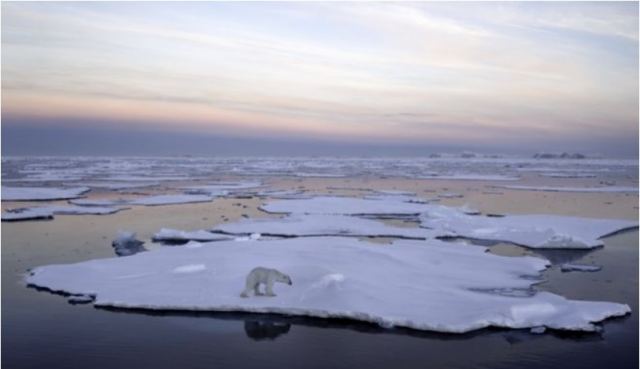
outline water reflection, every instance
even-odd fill
[[[244,325],[245,332],[248,337],[255,341],[274,340],[279,337],[288,333],[291,327],[290,323],[282,322],[265,321],[255,320],[245,320]]]

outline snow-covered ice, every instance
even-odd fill
[[[159,182],[150,182],[146,183],[142,182],[143,183],[137,182],[132,183],[124,182],[83,182],[81,183],[77,183],[76,185],[86,186],[87,187],[104,189],[115,190],[135,189],[142,188],[150,187],[159,185]]]
[[[362,199],[364,198],[321,196],[308,199],[295,199],[271,201],[259,208],[270,213],[324,214],[335,214],[352,215],[367,214],[371,215],[394,214],[416,215],[425,211],[430,207],[426,204],[414,203],[405,202],[403,196],[390,196]]]
[[[124,208],[104,207],[95,207],[69,206],[61,205],[59,206],[47,206],[39,207],[21,208],[8,210],[2,213],[1,217],[2,221],[17,221],[28,220],[49,219],[53,219],[55,214],[62,215],[103,215],[112,214],[125,209]]]
[[[212,196],[223,196],[230,192],[255,188],[262,186],[262,182],[258,181],[248,181],[244,182],[222,182],[205,185],[201,185],[187,186],[182,188],[188,193],[193,194],[204,194]]]
[[[592,192],[617,193],[638,193],[639,189],[638,187],[611,186],[603,187],[563,187],[541,186],[520,186],[511,185],[507,186],[496,186],[496,187],[514,190],[540,191],[553,192]]]
[[[422,226],[447,234],[454,234],[461,237],[476,239],[502,241],[532,248],[552,248],[585,249],[598,247],[604,245],[600,238],[621,230],[638,227],[638,223],[626,220],[585,218],[553,215],[509,215],[502,217],[478,216],[468,215],[448,207],[436,207],[421,215]]]
[[[184,231],[166,228],[162,228],[159,232],[155,233],[152,238],[154,242],[175,242],[198,241],[216,241],[233,239],[233,237],[213,233],[204,230],[192,231]]]
[[[540,274],[549,264],[547,260],[531,257],[506,257],[487,253],[485,248],[438,241],[397,241],[392,245],[376,245],[352,238],[322,237],[237,243],[226,241],[204,244],[200,247],[162,248],[124,258],[101,259],[66,265],[53,265],[34,268],[26,278],[27,284],[61,292],[92,295],[96,306],[166,310],[225,311],[281,314],[325,318],[346,318],[375,323],[385,327],[407,327],[420,330],[461,333],[488,327],[526,328],[543,327],[566,330],[595,331],[594,322],[629,313],[630,307],[620,303],[569,300],[561,296],[546,292],[535,292],[517,297],[481,292],[499,289],[529,290],[540,279]],[[257,266],[273,267],[292,277],[293,286],[275,285],[276,297],[240,298],[247,273]]]
[[[266,236],[297,237],[324,236],[370,236],[421,239],[433,238],[434,232],[423,228],[395,227],[375,220],[358,218],[353,216],[317,214],[304,215],[300,213],[283,218],[245,219],[235,223],[226,223],[216,226],[212,231],[241,235],[255,233],[259,233]]]
[[[112,206],[125,205],[129,203],[129,200],[123,199],[117,198],[119,199],[79,199],[69,200],[69,203],[76,205],[88,207],[100,206]]]
[[[149,196],[136,199],[127,202],[132,205],[144,205],[148,206],[165,205],[177,204],[190,203],[209,202],[213,200],[213,197],[206,195],[182,194],[170,194],[166,195],[161,195]]]
[[[566,263],[561,265],[561,271],[564,272],[578,271],[587,272],[595,272],[600,270],[603,268],[600,266],[595,265],[575,264],[570,263]]]
[[[83,194],[91,190],[89,187],[62,188],[46,187],[12,187],[2,186],[1,191],[2,197],[2,201],[34,201],[57,200],[71,199],[80,197]]]

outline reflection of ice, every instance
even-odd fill
[[[290,331],[291,325],[285,322],[264,321],[258,320],[245,320],[244,325],[245,332],[248,337],[255,341],[274,340],[279,337],[286,334]]]

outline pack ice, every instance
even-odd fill
[[[494,217],[471,215],[445,207],[434,207],[421,215],[421,223],[423,227],[433,229],[442,236],[455,235],[466,238],[509,242],[526,247],[535,248],[587,249],[602,246],[600,238],[622,230],[638,227],[638,223],[633,221],[610,219],[598,219],[550,215],[507,215],[503,217]]]
[[[10,187],[2,186],[1,189],[2,201],[34,201],[57,200],[71,199],[79,197],[91,189],[88,187],[63,188],[41,187]]]
[[[548,264],[547,260],[531,257],[507,257],[486,253],[484,248],[437,241],[398,241],[391,245],[375,245],[352,238],[323,237],[249,242],[222,241],[204,244],[199,247],[161,248],[127,257],[93,260],[75,264],[43,266],[33,269],[26,278],[27,284],[74,295],[90,295],[95,297],[94,305],[101,306],[163,310],[228,311],[281,314],[325,318],[345,318],[375,323],[385,327],[406,327],[421,330],[461,333],[488,327],[523,328],[542,327],[565,330],[595,331],[594,322],[629,313],[630,307],[620,303],[570,300],[556,294],[533,291],[532,286]],[[277,284],[274,290],[276,297],[240,297],[248,273],[257,266],[274,268],[291,276],[293,286]],[[529,289],[531,293],[516,293]]]

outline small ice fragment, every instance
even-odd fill
[[[566,263],[561,265],[561,271],[564,272],[578,271],[585,272],[596,272],[601,270],[603,268],[600,266],[594,265],[574,264],[568,263]]]
[[[530,330],[531,333],[534,334],[542,334],[546,331],[546,327],[542,326],[537,326],[539,327],[532,327]]]
[[[136,239],[136,235],[132,232],[122,231],[118,233],[117,238],[112,242],[112,246],[115,252],[118,256],[129,256],[146,250],[143,246],[144,242]]]
[[[206,270],[206,266],[203,264],[188,264],[190,265],[185,265],[174,268],[172,272],[178,274],[194,273]]]
[[[94,301],[94,298],[90,295],[73,295],[68,297],[68,302],[72,304],[85,304],[90,303]]]

